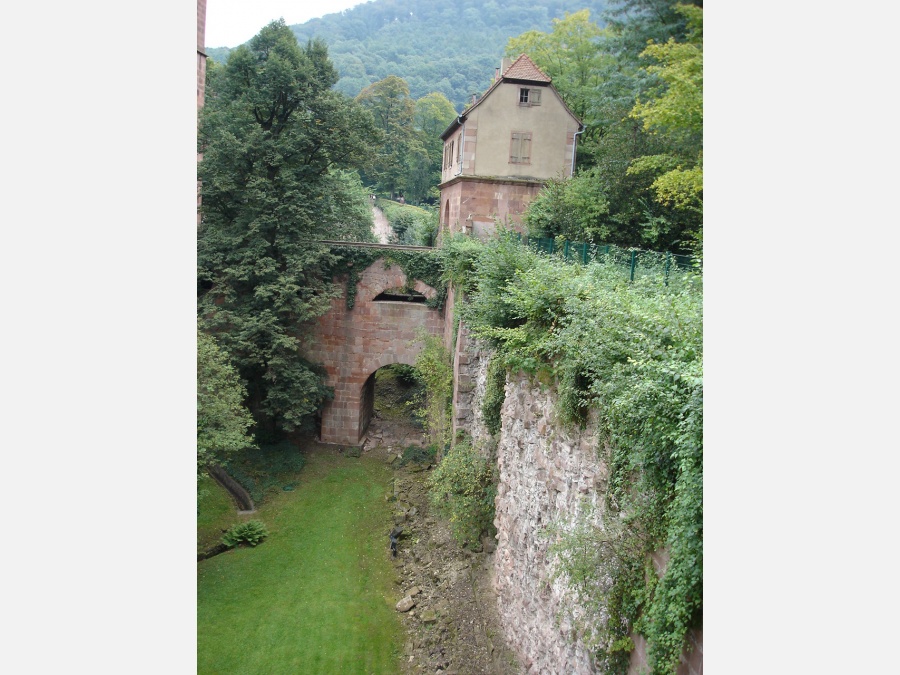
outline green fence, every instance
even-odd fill
[[[559,254],[566,261],[578,262],[585,265],[593,261],[604,263],[618,264],[627,268],[630,280],[634,280],[636,275],[657,274],[662,273],[667,285],[670,274],[678,270],[690,270],[692,266],[692,257],[668,252],[647,251],[634,248],[623,248],[613,245],[598,245],[581,242],[562,241],[552,238],[530,238],[519,234],[519,240],[536,251],[552,254]]]

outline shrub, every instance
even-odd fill
[[[249,492],[255,503],[259,504],[264,500],[266,493],[279,489],[284,483],[292,481],[304,465],[305,459],[297,446],[289,441],[283,440],[276,443],[262,444],[257,448],[248,449],[231,459],[226,466],[228,473]]]
[[[445,455],[428,480],[429,500],[436,511],[449,520],[450,528],[455,540],[460,544],[477,541],[482,532],[489,532],[493,526],[496,485],[493,465],[482,457],[468,444],[458,444]]]
[[[440,337],[429,335],[421,330],[416,340],[423,345],[416,361],[416,369],[425,387],[425,405],[414,413],[428,431],[431,443],[442,449],[449,444],[452,385],[453,374],[450,353],[444,346]]]
[[[415,367],[406,364],[398,363],[387,366],[386,368],[392,371],[398,380],[403,384],[409,386],[416,385],[421,383],[421,377]]]
[[[434,461],[437,455],[437,447],[433,445],[425,447],[410,445],[403,450],[400,465],[403,466],[409,463],[428,464]]]
[[[235,547],[241,544],[246,544],[250,546],[255,546],[262,542],[269,534],[264,524],[258,520],[253,520],[233,525],[225,534],[222,539],[222,543],[229,547]]]

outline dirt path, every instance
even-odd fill
[[[394,468],[393,494],[386,495],[394,506],[394,524],[403,529],[398,545],[398,554],[392,560],[397,572],[396,601],[414,602],[414,607],[400,612],[407,636],[403,654],[403,675],[433,674],[460,675],[515,675],[521,671],[502,637],[496,596],[492,587],[493,559],[493,541],[485,540],[483,549],[478,552],[462,549],[453,541],[447,524],[430,512],[426,482],[431,467],[413,464],[401,465],[400,456],[404,447],[424,444],[421,432],[410,423],[376,418],[371,422],[362,451],[380,457]]]
[[[377,207],[373,206],[373,211],[374,223],[373,232],[380,243],[385,244],[389,243],[389,239],[393,232],[393,231],[381,209]]]

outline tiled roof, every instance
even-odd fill
[[[516,60],[501,76],[505,79],[512,79],[539,82],[551,82],[551,78],[542,72],[536,65],[524,52]]]
[[[468,114],[479,105],[502,83],[509,80],[546,83],[555,91],[551,82],[551,78],[542,72],[527,55],[523,53],[512,64],[499,78],[494,81],[491,85],[477,101],[465,108],[440,136],[442,140],[446,140],[461,124]],[[582,123],[557,92],[557,98],[569,114],[580,124]]]

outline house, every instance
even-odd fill
[[[461,113],[442,134],[444,150],[440,188],[440,232],[464,232],[483,238],[495,230],[495,221],[522,232],[521,215],[548,179],[570,177],[574,169],[576,138],[583,129],[581,122],[567,106],[551,83],[551,78],[542,72],[527,55],[522,54],[512,63],[505,59],[496,73],[494,81],[484,94]]]

